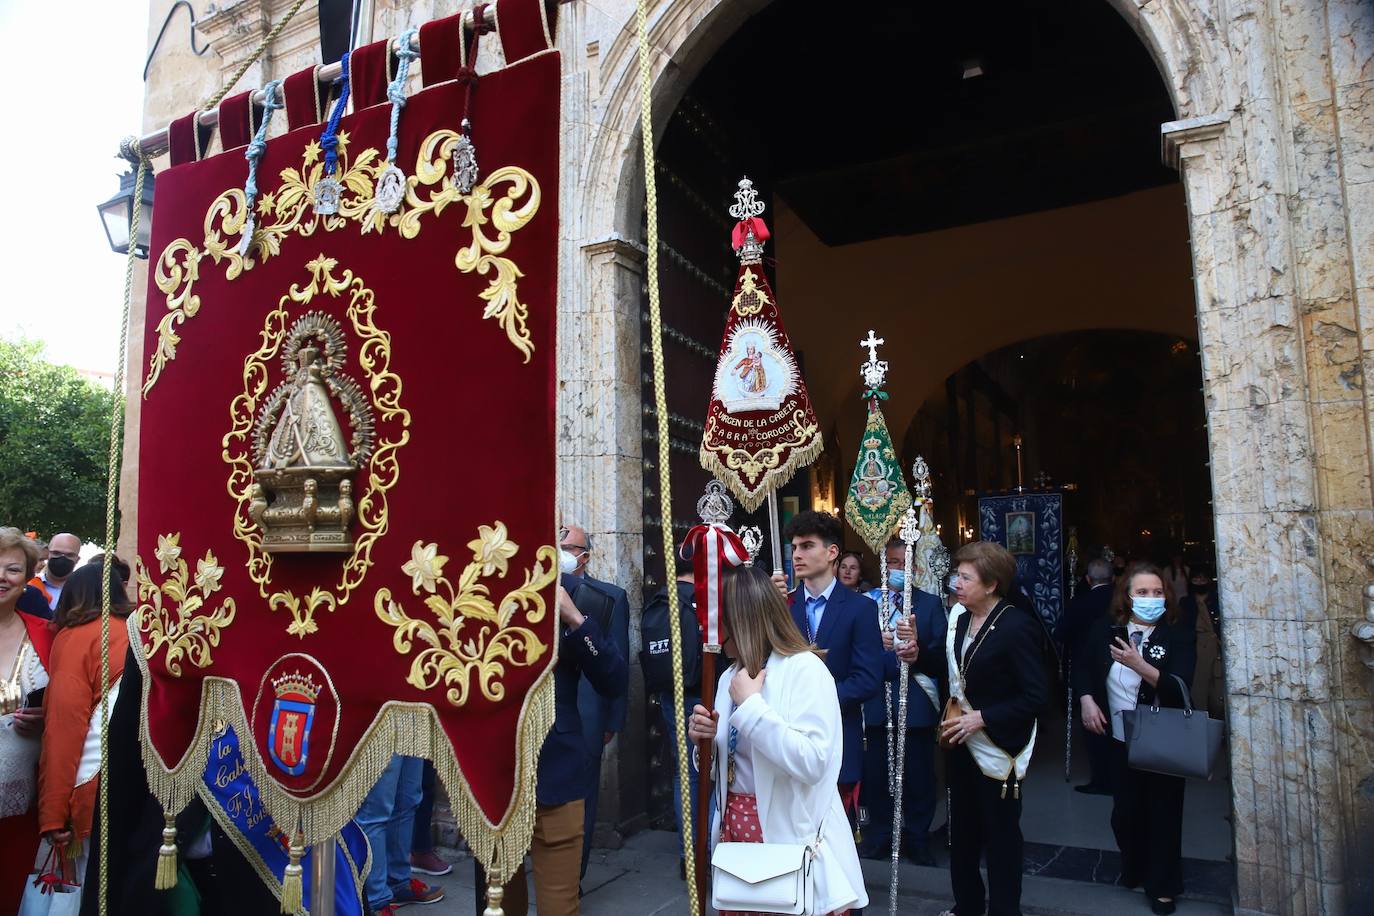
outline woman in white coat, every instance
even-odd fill
[[[727,651],[738,660],[719,679],[714,712],[699,704],[691,715],[689,731],[693,740],[714,740],[712,770],[718,801],[712,823],[712,845],[722,842],[761,842],[812,847],[815,852],[804,913],[840,915],[868,904],[855,843],[836,787],[843,751],[840,711],[833,676],[798,631],[786,603],[767,574],[758,568],[746,567],[731,574],[726,584],[723,623]]]

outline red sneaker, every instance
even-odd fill
[[[412,878],[407,886],[393,892],[393,899],[391,906],[396,909],[409,904],[432,904],[441,901],[444,897],[444,892],[441,888],[429,885],[417,878]]]
[[[450,874],[454,867],[431,850],[426,852],[412,853],[410,859],[412,871],[431,876],[442,876]]]

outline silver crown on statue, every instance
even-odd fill
[[[763,545],[763,535],[760,526],[743,526],[738,533],[749,556],[749,565],[753,565],[760,553]]]
[[[713,479],[706,486],[705,494],[698,500],[696,508],[703,523],[708,525],[725,524],[733,512],[733,502],[726,491],[724,484],[719,479]]]
[[[761,216],[765,209],[765,204],[759,200],[751,180],[745,176],[740,180],[737,191],[734,196],[736,203],[729,208],[729,214],[737,220],[745,220]],[[743,263],[756,263],[761,261],[763,253],[763,244],[755,235],[752,228],[748,228],[740,248],[736,252]]]

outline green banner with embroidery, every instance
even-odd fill
[[[904,480],[883,414],[875,403],[871,403],[867,423],[845,506],[845,517],[853,528],[874,551],[880,553],[898,526],[902,517],[912,504],[912,498]]]

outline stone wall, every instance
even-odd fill
[[[1108,0],[1141,36],[1173,98],[1178,120],[1162,126],[1162,153],[1181,170],[1187,194],[1209,426],[1233,745],[1238,912],[1303,916],[1372,910],[1369,861],[1374,861],[1374,680],[1349,629],[1362,615],[1361,592],[1374,551],[1371,406],[1365,381],[1374,348],[1374,9],[1355,0]],[[564,53],[560,372],[561,500],[566,518],[580,520],[598,540],[597,573],[639,594],[643,536],[639,329],[642,187],[638,150],[638,76],[632,0],[575,1],[562,6],[558,42]],[[270,27],[287,0],[240,0],[204,23],[217,53],[200,59],[168,49],[151,70],[145,124],[159,126],[197,104]],[[655,123],[660,127],[712,50],[767,0],[659,0],[650,11]],[[603,775],[605,817],[624,824],[643,809],[643,737],[632,732],[609,750]],[[243,81],[248,86],[291,72],[314,59],[316,17],[308,9]],[[452,10],[457,3],[376,0],[373,26],[378,37]],[[159,25],[169,2],[153,0],[151,29]],[[129,443],[136,443],[137,409],[131,400]],[[642,697],[635,696],[629,721],[642,721]],[[135,519],[132,487],[128,487],[124,518]]]

